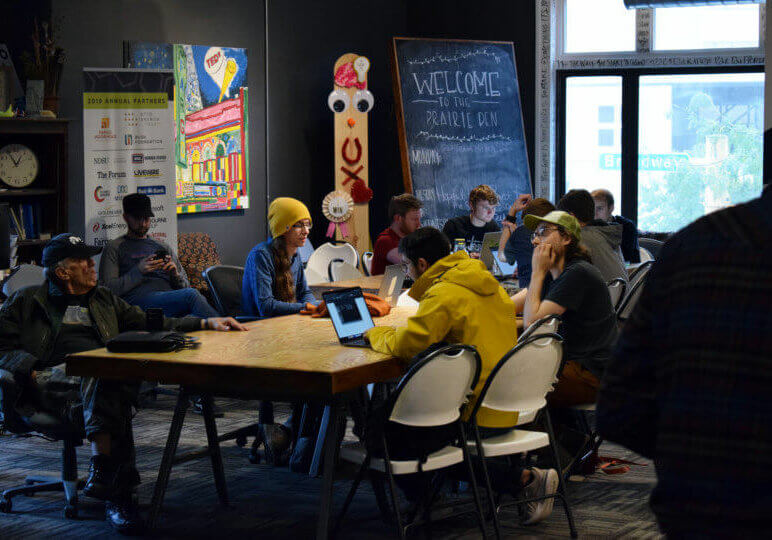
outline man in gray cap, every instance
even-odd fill
[[[76,235],[65,233],[52,238],[44,248],[42,258],[46,279],[42,285],[22,289],[12,295],[0,308],[0,368],[11,372],[22,388],[18,409],[34,405],[84,428],[92,450],[90,474],[83,491],[85,495],[106,500],[106,518],[121,533],[136,533],[141,527],[141,522],[131,501],[133,489],[140,482],[136,468],[130,409],[138,391],[138,384],[112,380],[65,377],[61,367],[68,354],[104,347],[106,342],[121,332],[146,329],[146,314],[138,307],[130,305],[105,288],[98,287],[93,258],[102,249],[87,245]],[[208,318],[163,318],[163,328],[167,330],[192,331],[204,329],[217,330],[246,330],[232,318]],[[58,392],[53,393],[50,383],[55,379]]]
[[[190,315],[207,318],[219,315],[198,290],[190,287],[186,275],[173,251],[167,244],[149,236],[150,218],[154,217],[149,196],[134,192],[123,198],[123,216],[129,231],[124,235],[111,241],[106,245],[100,261],[99,282],[129,303],[145,309],[161,308],[166,316],[175,317]]]

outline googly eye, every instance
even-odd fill
[[[362,113],[366,113],[370,111],[374,105],[374,97],[372,93],[368,90],[360,90],[355,93],[353,100],[355,106],[358,111]]]
[[[331,92],[328,97],[328,105],[331,111],[335,113],[341,113],[345,111],[350,105],[350,99],[347,93],[342,90],[338,89]]]

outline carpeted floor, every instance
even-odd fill
[[[225,509],[218,505],[208,458],[182,464],[173,469],[159,525],[153,537],[205,537],[314,538],[321,480],[290,472],[286,469],[250,464],[246,458],[249,450],[228,442],[223,444],[223,456],[231,506]],[[581,538],[656,538],[660,536],[653,516],[648,507],[648,495],[655,481],[653,466],[649,464],[620,475],[597,474],[567,484]],[[12,514],[0,514],[0,538],[100,538],[116,536],[104,521],[103,508],[98,501],[80,498],[80,519],[68,520],[63,517],[63,496],[59,493],[44,493],[31,498],[14,498]],[[60,445],[35,438],[17,438],[6,434],[0,437],[0,489],[20,485],[28,474],[58,474],[60,467]],[[139,493],[141,503],[148,505],[171,419],[174,398],[160,396],[158,401],[140,410],[135,420],[139,467],[143,480]],[[371,488],[365,482],[357,494],[338,537],[345,539],[376,539],[396,537],[396,530],[381,520]],[[516,509],[506,510],[500,515],[505,538],[523,537],[542,538],[569,537],[569,532],[562,506],[557,502],[552,517],[533,527],[518,527]],[[257,402],[216,400],[226,417],[218,419],[218,430],[222,432],[255,421]],[[473,516],[456,516],[433,526],[433,535],[439,538],[465,539],[481,537]],[[203,420],[198,416],[188,413],[178,452],[196,449],[205,443]],[[335,493],[336,509],[340,507],[350,485],[353,469],[342,464],[336,476]],[[647,462],[619,447],[605,444],[600,454]],[[79,449],[79,468],[84,477],[88,466],[87,447]],[[279,406],[277,412],[280,419],[288,412]]]

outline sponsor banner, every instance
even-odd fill
[[[149,235],[165,242],[176,250],[177,238],[175,173],[174,165],[173,96],[174,80],[172,72],[153,70],[98,70],[84,69],[83,117],[84,135],[85,235],[87,243],[101,246],[125,233],[127,228],[122,216],[122,198],[131,193],[143,193],[149,196],[155,217],[151,218]]]

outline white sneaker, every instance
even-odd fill
[[[555,494],[559,486],[558,474],[555,469],[545,469],[531,468],[532,478],[531,482],[523,488],[523,498],[532,498]],[[545,519],[552,513],[554,498],[549,498],[541,500],[529,502],[524,505],[525,510],[522,519],[522,525],[528,525],[535,524]]]

